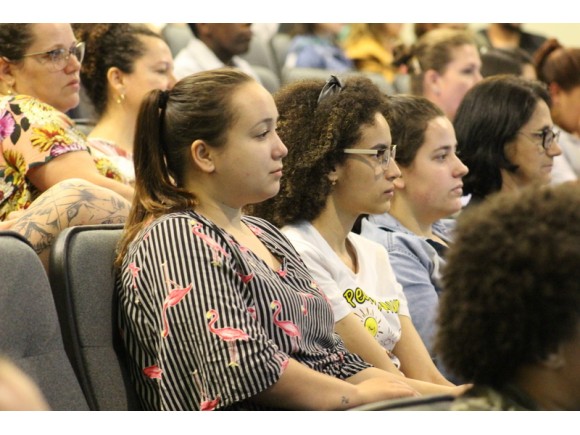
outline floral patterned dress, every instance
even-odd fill
[[[89,151],[84,134],[74,127],[74,123],[69,117],[52,107],[32,97],[21,95],[0,97],[0,221],[4,221],[9,213],[27,208],[41,193],[30,181],[27,176],[30,170],[40,166],[65,153],[79,151]],[[97,167],[107,168],[102,174],[122,182],[122,176],[109,164],[104,164],[96,161]]]

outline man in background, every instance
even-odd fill
[[[193,73],[220,68],[226,66],[237,68],[259,81],[257,74],[248,62],[239,56],[248,52],[252,38],[251,24],[247,23],[187,23],[195,37],[176,56],[174,64],[174,75],[178,80]]]

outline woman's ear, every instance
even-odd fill
[[[107,79],[110,85],[116,88],[120,86],[124,86],[124,73],[117,67],[110,67],[107,72]]]
[[[215,171],[215,166],[213,149],[207,145],[205,141],[197,139],[193,142],[190,148],[192,159],[193,161],[200,170],[207,173],[211,173]]]
[[[438,72],[432,69],[430,69],[425,72],[424,79],[424,91],[429,94],[437,95],[441,94],[440,84],[439,82],[440,76]]]
[[[2,86],[0,90],[3,94],[10,94],[14,90],[15,82],[15,78],[13,72],[14,64],[2,57],[0,57],[0,82]]]
[[[557,84],[557,83],[553,82],[548,85],[548,89],[551,97],[553,105],[556,105],[560,104],[560,98],[562,91],[561,87]]]
[[[113,90],[112,94],[110,97],[123,100],[125,96],[125,73],[116,67],[110,67],[107,72],[107,80],[111,89]]]

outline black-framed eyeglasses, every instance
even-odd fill
[[[85,42],[79,42],[68,48],[60,48],[42,52],[29,53],[22,56],[23,57],[37,57],[41,63],[46,64],[51,71],[55,72],[63,70],[68,64],[71,55],[74,55],[81,64],[85,53]]]
[[[547,151],[559,140],[560,131],[552,128],[546,128],[540,131],[529,133],[533,138],[541,139],[541,145],[544,150]],[[525,135],[525,132],[519,132]]]
[[[374,156],[382,168],[386,170],[391,160],[396,158],[396,151],[397,145],[394,144],[389,147],[385,146],[377,149],[367,149],[349,148],[342,150],[346,154],[365,155],[369,155]]]

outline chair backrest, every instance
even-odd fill
[[[173,57],[175,58],[181,49],[185,48],[191,39],[194,37],[192,32],[188,25],[183,23],[167,23],[161,31],[161,35],[168,45]]]
[[[268,40],[264,37],[260,35],[254,35],[250,43],[249,50],[240,56],[253,66],[260,66],[268,69],[277,75],[278,71],[278,65],[277,61],[274,57],[274,54],[271,46]]]
[[[129,376],[124,350],[117,326],[117,311],[115,285],[115,275],[113,265],[116,248],[122,232],[121,224],[70,227],[62,231],[54,242],[50,252],[49,275],[62,328],[65,348],[84,392],[91,410],[140,410],[141,406]]]
[[[423,396],[416,398],[410,398],[389,400],[377,402],[353,408],[350,410],[357,411],[448,411],[455,398],[454,396],[445,394],[446,395],[439,395]]]
[[[280,80],[277,75],[268,68],[257,65],[251,65],[252,69],[256,74],[260,82],[266,90],[267,89],[270,93],[275,93],[280,87]]]
[[[27,241],[17,233],[9,231],[0,231],[0,354],[6,357],[27,374],[39,387],[53,410],[89,410],[88,406],[78,381],[65,351],[52,293],[45,270],[37,255]]]
[[[289,49],[292,38],[288,33],[278,33],[273,35],[270,41],[271,48],[275,59],[280,77],[282,81],[282,72],[286,61],[286,57]]]

